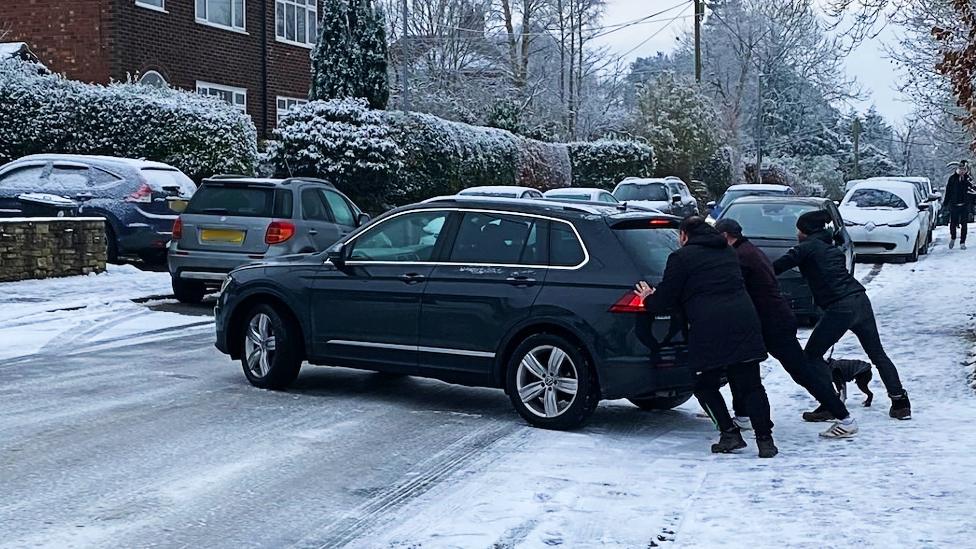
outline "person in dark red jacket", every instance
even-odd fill
[[[772,263],[762,251],[743,236],[741,225],[733,219],[725,218],[718,221],[715,227],[736,251],[746,288],[760,318],[763,339],[768,353],[781,363],[783,367],[796,383],[805,388],[837,421],[838,425],[832,426],[820,435],[826,438],[844,438],[853,436],[858,430],[857,424],[833,388],[829,371],[808,360],[797,338],[797,322],[789,304],[782,294]],[[733,407],[736,411],[736,423],[741,427],[746,424],[741,417],[745,415],[739,396],[733,392]]]
[[[649,315],[665,314],[675,310],[681,311],[689,324],[688,346],[689,364],[697,374],[695,395],[721,432],[719,441],[710,448],[715,453],[729,453],[746,446],[739,429],[733,422],[721,392],[722,378],[726,377],[740,395],[750,416],[761,458],[773,458],[778,451],[773,441],[769,404],[760,373],[760,364],[767,356],[761,336],[761,325],[754,307],[746,291],[736,256],[723,237],[701,217],[693,216],[682,221],[679,227],[679,242],[682,247],[670,254],[662,279],[655,289],[642,280],[637,286],[636,293],[640,296]]]

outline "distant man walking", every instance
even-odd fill
[[[807,357],[823,368],[828,368],[823,355],[849,331],[855,334],[871,361],[878,369],[891,401],[890,417],[901,420],[911,419],[911,408],[907,393],[902,386],[897,369],[885,352],[881,342],[872,305],[864,288],[848,270],[844,253],[835,245],[833,231],[827,231],[826,224],[831,218],[826,211],[813,211],[801,215],[797,222],[799,244],[773,263],[777,275],[797,266],[809,285],[816,303],[824,312],[808,340],[805,349]],[[832,419],[829,411],[819,409],[803,415],[809,421],[824,421]]]
[[[764,253],[743,235],[741,225],[733,219],[723,218],[716,223],[715,229],[721,233],[736,252],[746,287],[760,318],[763,339],[768,352],[779,362],[796,383],[805,388],[836,421],[832,426],[820,435],[825,438],[850,438],[858,432],[858,425],[833,388],[829,371],[814,362],[808,360],[797,338],[797,322],[789,303],[782,295],[772,263]],[[743,409],[739,396],[733,393],[733,407],[736,411],[737,423]]]
[[[760,373],[760,364],[767,356],[760,333],[761,328],[756,311],[746,291],[736,256],[722,236],[699,216],[692,216],[682,221],[679,227],[679,242],[682,247],[670,254],[662,279],[656,289],[643,281],[638,284],[635,292],[641,297],[648,314],[655,315],[677,310],[682,311],[689,324],[688,344],[689,362],[697,375],[695,395],[720,430],[720,440],[710,448],[713,453],[729,453],[747,446],[738,427],[734,424],[720,390],[723,376],[727,377],[735,393],[741,396],[756,435],[759,457],[768,459],[779,453],[773,441],[769,404]]]
[[[960,248],[965,250],[966,246],[968,223],[974,195],[968,162],[963,159],[958,165],[955,173],[949,177],[945,192],[944,205],[949,208],[950,241],[949,248],[954,248],[957,235],[957,228],[959,229],[960,243]]]

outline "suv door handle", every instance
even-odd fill
[[[536,279],[525,276],[514,276],[506,278],[506,282],[513,286],[524,287],[528,287],[533,285],[536,283]]]
[[[318,232],[317,230],[313,228],[308,230],[308,234],[313,236],[318,234]]]
[[[399,276],[400,280],[408,284],[416,284],[424,281],[427,278],[423,275],[418,273],[408,273]]]

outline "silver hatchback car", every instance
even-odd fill
[[[219,287],[229,272],[242,265],[271,257],[322,251],[371,218],[329,182],[311,178],[268,179],[233,176],[218,176],[203,181],[174,224],[168,251],[168,265],[175,297],[183,303],[199,303],[209,289]]]

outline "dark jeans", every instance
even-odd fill
[[[756,436],[771,435],[773,424],[770,417],[769,401],[761,379],[759,361],[732,365],[724,369],[714,369],[701,373],[696,381],[695,394],[703,408],[720,430],[726,431],[735,427],[725,401],[720,391],[723,373],[727,377],[734,394],[741,395],[743,404],[752,423]]]
[[[829,368],[808,359],[796,337],[796,329],[774,331],[764,331],[763,337],[768,353],[779,362],[795,382],[806,390],[837,419],[843,419],[849,416],[849,412],[835,391]],[[747,416],[748,412],[745,406],[745,399],[733,391],[733,408],[737,416]]]
[[[969,207],[966,205],[953,205],[948,207],[950,208],[950,238],[955,240],[957,233],[957,226],[960,230],[960,240],[962,244],[966,242],[969,217]]]
[[[824,356],[829,349],[838,342],[848,330],[853,332],[871,361],[877,368],[888,393],[892,397],[902,396],[905,392],[900,381],[897,369],[885,352],[881,342],[871,302],[865,293],[861,292],[844,298],[830,305],[824,312],[823,316],[814,329],[805,347],[805,353],[809,359],[822,367],[827,368]]]

